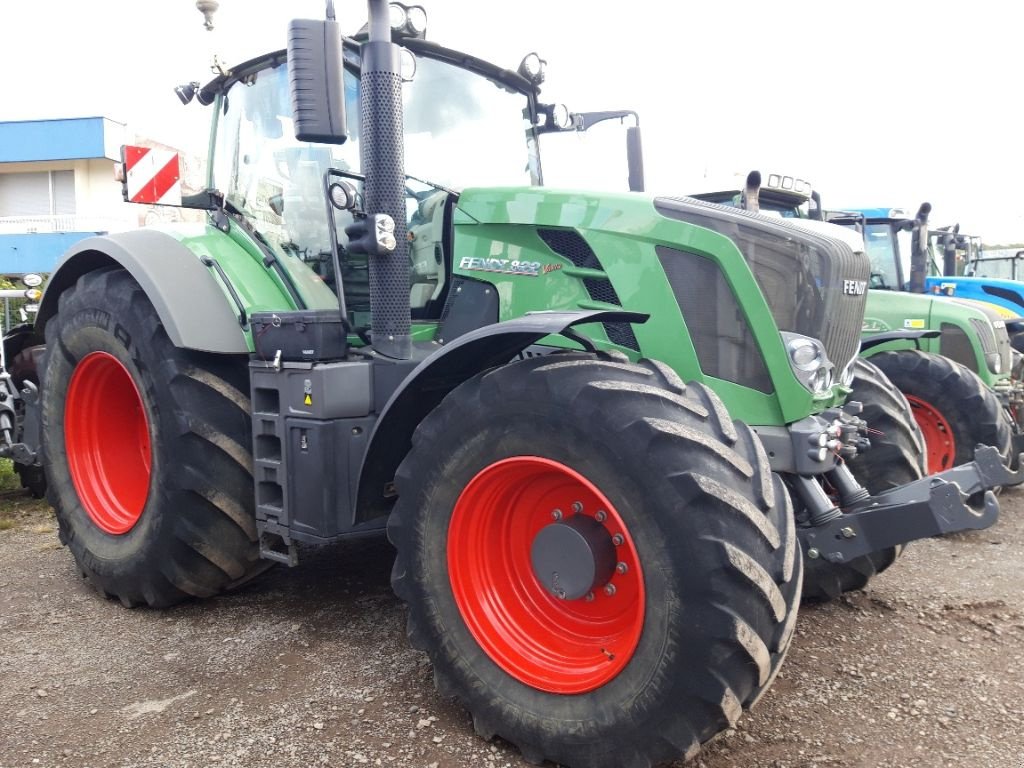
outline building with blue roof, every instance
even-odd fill
[[[0,275],[19,275],[29,272],[48,273],[69,246],[89,236],[132,228],[138,225],[138,211],[123,201],[120,184],[114,179],[114,164],[120,160],[120,146],[126,142],[126,126],[104,116],[61,119],[0,122]]]

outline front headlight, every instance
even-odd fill
[[[997,352],[986,355],[986,360],[990,371],[998,376],[1002,371],[1002,366],[1001,355]]]
[[[826,395],[832,386],[834,366],[828,358],[824,346],[818,339],[790,332],[781,332],[791,367],[798,380],[814,395]]]

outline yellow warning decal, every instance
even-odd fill
[[[306,394],[304,398],[304,405],[309,406],[313,405],[312,404],[312,399],[310,394]]]
[[[924,319],[906,319],[904,322],[904,328],[909,329],[923,329],[926,327]]]

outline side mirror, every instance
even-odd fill
[[[339,23],[333,20],[322,21],[298,19],[289,24],[287,51],[292,109],[296,138],[300,141],[334,144],[342,144],[348,139],[344,93],[344,71],[342,53],[342,36]]]
[[[642,145],[640,127],[636,125],[627,128],[627,136],[628,183],[630,191],[641,192],[645,191],[645,184]]]

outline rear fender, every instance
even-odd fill
[[[650,316],[634,312],[592,310],[586,311],[529,313],[519,318],[486,326],[470,332],[443,346],[424,360],[405,378],[386,403],[375,425],[360,471],[356,495],[354,524],[387,514],[395,497],[391,484],[398,466],[410,449],[412,436],[419,423],[456,387],[482,371],[508,363],[529,346],[550,335],[565,335],[593,351],[590,341],[571,329],[578,324],[617,322],[644,323]]]
[[[152,303],[174,346],[215,353],[248,354],[249,348],[237,314],[210,269],[202,264],[192,251],[173,237],[161,231],[141,229],[133,231],[89,238],[79,242],[62,257],[51,277],[42,299],[35,324],[41,337],[48,320],[56,314],[60,295],[87,272],[106,267],[117,266],[124,268],[142,288]]]

